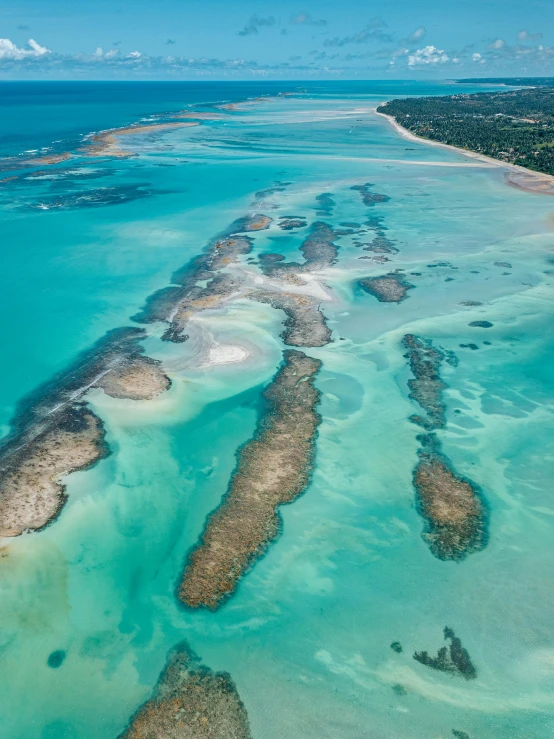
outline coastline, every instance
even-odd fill
[[[422,142],[428,145],[438,147],[457,152],[488,165],[492,165],[507,170],[505,177],[506,184],[526,192],[554,196],[554,176],[541,173],[513,164],[501,161],[476,152],[418,136],[404,127],[392,116],[379,112],[374,107],[373,112],[380,117],[385,118],[402,137],[411,141]]]

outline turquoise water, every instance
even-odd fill
[[[216,614],[181,609],[173,595],[188,552],[227,487],[237,448],[253,434],[262,391],[281,360],[282,313],[244,299],[198,316],[190,342],[176,346],[159,342],[160,326],[149,326],[148,353],[164,360],[174,385],[153,402],[133,403],[92,391],[87,398],[106,424],[112,455],[90,470],[68,477],[69,501],[58,521],[42,532],[4,540],[0,561],[0,664],[6,678],[0,696],[0,730],[7,739],[114,739],[153,688],[170,649],[184,638],[210,668],[230,672],[248,712],[254,739],[382,739],[446,739],[455,730],[476,739],[542,739],[554,734],[554,595],[550,586],[554,524],[551,485],[554,451],[552,362],[554,200],[505,186],[503,171],[451,151],[404,139],[372,111],[379,102],[401,94],[444,94],[445,86],[369,83],[320,84],[288,96],[251,104],[229,119],[133,140],[139,156],[128,160],[76,160],[47,168],[42,179],[21,177],[0,186],[1,284],[5,347],[0,388],[0,422],[6,434],[18,402],[113,327],[127,325],[149,294],[168,284],[171,273],[201,251],[208,240],[250,209],[256,193],[278,182],[291,183],[266,199],[262,212],[316,219],[317,195],[333,193],[332,225],[379,217],[399,252],[381,265],[344,235],[337,264],[316,277],[324,287],[322,307],[333,333],[333,344],[306,351],[324,362],[317,384],[323,394],[315,473],[306,494],[282,510],[283,533],[242,582],[235,596]],[[459,365],[443,367],[448,424],[440,439],[455,468],[481,486],[490,514],[489,545],[460,563],[435,560],[422,538],[411,479],[418,446],[401,340],[410,331],[456,353]],[[0,132],[5,157],[82,135],[191,105],[277,93],[276,86],[136,87],[115,96],[110,85],[90,88],[83,101],[65,88],[18,88]],[[428,669],[411,658],[415,651],[438,652],[445,625],[456,630],[479,672],[474,681]],[[403,268],[415,287],[401,304],[381,303],[355,286],[357,278]],[[254,255],[272,250],[294,260],[306,230],[284,233],[274,226],[255,235]],[[242,362],[208,366],[200,350],[207,342],[243,347],[250,355]],[[73,195],[112,187],[126,202],[94,207],[74,206]],[[352,186],[367,182],[391,200],[367,209]],[[67,652],[62,665],[52,670],[46,660],[55,649]],[[491,321],[489,330],[467,326],[475,320]],[[54,199],[65,207],[35,208]],[[257,265],[243,261],[241,268],[257,274]],[[34,110],[45,107],[43,130]],[[14,124],[29,118],[28,131]],[[389,646],[401,642],[401,655]]]

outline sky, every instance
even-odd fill
[[[105,0],[0,0],[0,79],[388,79],[434,79],[501,76],[554,76],[554,0],[396,0],[388,3],[363,0]]]

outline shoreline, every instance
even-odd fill
[[[377,111],[377,108],[372,108],[375,115],[385,118],[397,132],[401,136],[405,139],[453,151],[486,164],[506,169],[505,183],[510,186],[526,192],[554,196],[554,176],[532,170],[506,162],[466,149],[461,148],[415,135],[403,126],[392,116]]]

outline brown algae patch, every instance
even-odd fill
[[[415,652],[413,658],[422,664],[436,670],[448,673],[457,674],[469,680],[477,678],[477,671],[471,660],[469,653],[463,646],[460,638],[456,636],[453,630],[448,627],[444,627],[444,639],[450,641],[449,647],[444,646],[439,649],[436,657],[432,657],[427,651]]]
[[[231,676],[225,672],[214,672],[200,663],[199,659],[184,645],[180,645],[171,654],[151,697],[132,718],[128,727],[117,739],[251,739],[248,716]]]
[[[331,340],[331,332],[327,325],[325,318],[320,309],[318,300],[311,296],[297,293],[283,292],[268,290],[257,290],[248,293],[247,297],[258,302],[270,304],[273,308],[283,310],[287,317],[284,324],[285,329],[282,335],[284,343],[290,346],[305,347],[317,347],[327,345]]]
[[[419,461],[413,473],[413,482],[417,497],[418,510],[427,523],[423,538],[428,544],[431,551],[438,559],[460,561],[469,554],[483,550],[487,542],[487,531],[486,527],[487,515],[479,490],[474,483],[458,474],[453,468],[449,459],[441,453],[439,443],[434,434],[418,436],[422,446],[418,453]]]
[[[385,275],[361,279],[357,282],[363,290],[377,298],[381,302],[391,302],[400,303],[407,297],[407,292],[415,286],[407,281],[401,273],[396,272],[392,272]]]
[[[59,414],[55,424],[46,429],[1,460],[0,465],[0,536],[7,537],[17,536],[28,530],[40,530],[58,515],[66,500],[63,485],[60,480],[69,472],[86,469],[108,454],[104,439],[105,432],[100,419],[82,404],[74,404]]]
[[[178,593],[180,600],[191,608],[204,607],[215,609],[234,592],[242,575],[253,565],[280,532],[279,506],[292,502],[306,489],[313,469],[317,431],[321,419],[317,411],[321,393],[314,387],[314,380],[322,363],[297,350],[285,350],[283,364],[272,382],[264,392],[266,406],[253,438],[239,450],[237,465],[224,500],[209,518],[200,541],[190,555]]]

